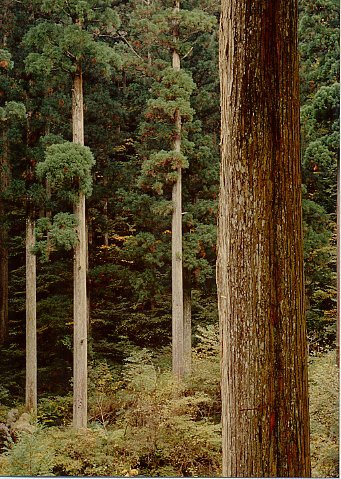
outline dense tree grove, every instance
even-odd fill
[[[0,19],[0,422],[6,423],[7,412],[14,407],[23,413],[26,393],[26,409],[37,410],[37,423],[33,432],[37,455],[58,440],[62,451],[30,471],[18,460],[28,454],[30,437],[16,443],[10,461],[1,462],[4,451],[0,432],[0,470],[14,474],[100,475],[133,474],[129,467],[148,475],[221,475],[219,367],[217,339],[218,307],[215,275],[220,153],[220,99],[218,65],[218,33],[220,2],[213,0],[44,0],[2,1]],[[298,0],[298,24],[300,67],[302,193],[304,250],[305,302],[310,356],[315,376],[322,377],[316,361],[322,357],[331,376],[336,334],[336,229],[337,161],[339,153],[339,6],[337,0]],[[333,454],[323,462],[319,452],[326,440],[320,437],[313,412],[312,433],[315,474],[336,475],[335,444],[327,443]],[[73,439],[62,427],[72,422],[72,388],[83,390],[73,407],[74,425],[91,427],[78,442],[79,451],[67,465],[64,459]],[[106,461],[96,456],[81,469],[76,459],[104,442],[108,452],[113,444],[118,448],[109,470]],[[84,382],[85,370],[76,372],[72,361],[78,357],[88,370],[88,387]],[[26,371],[26,352],[35,355],[38,363]],[[337,437],[332,425],[326,424],[323,437]],[[185,380],[178,385],[170,374],[172,359],[175,375]],[[27,379],[38,395],[28,394]],[[189,455],[183,458],[182,436]],[[180,191],[182,204],[173,208]],[[173,291],[182,284],[177,301]],[[46,435],[41,426],[53,426]],[[26,320],[31,330],[26,339]]]

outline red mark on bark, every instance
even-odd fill
[[[270,435],[271,435],[275,427],[276,421],[276,413],[274,412],[272,412],[270,416]]]
[[[272,325],[274,326],[277,322],[277,316],[275,307],[272,303],[270,306],[270,320]]]

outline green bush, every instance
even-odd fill
[[[0,455],[0,475],[19,476],[35,476],[48,475],[52,472],[54,451],[46,440],[45,432],[40,426],[32,433],[21,433],[18,441],[14,444],[12,446],[8,453]]]
[[[50,398],[43,398],[39,400],[38,407],[38,412],[37,416],[38,422],[44,426],[64,426],[70,423],[72,416],[72,396],[55,396]]]
[[[10,450],[8,454],[3,455],[0,461],[0,475],[11,475],[38,476],[42,475],[63,476],[93,476],[102,475],[106,476],[121,475],[125,471],[130,469],[128,459],[124,448],[123,431],[116,431],[106,432],[102,429],[88,429],[76,431],[71,428],[63,428],[52,427],[45,429],[40,428],[32,434],[22,434],[20,439]]]
[[[90,428],[76,432],[72,428],[58,427],[39,428],[31,435],[22,435],[0,462],[0,474],[15,475],[106,476],[143,474],[151,476],[220,476],[221,454],[220,425],[211,420],[210,413],[215,402],[219,380],[219,360],[215,357],[217,377],[210,382],[204,381],[204,371],[212,373],[213,355],[201,340],[201,350],[193,358],[193,376],[179,385],[174,380],[168,366],[161,372],[152,353],[145,349],[133,352],[128,358],[120,376],[105,362],[96,363],[89,368],[89,406]],[[37,419],[45,425],[66,424],[70,421],[71,397],[40,400]],[[213,383],[213,397],[209,389]]]
[[[145,349],[132,355],[128,360],[123,374],[124,388],[120,390],[117,396],[121,405],[121,409],[117,422],[124,431],[129,444],[138,450],[138,462],[134,465],[144,474],[154,476],[166,475],[189,476],[219,476],[221,455],[220,425],[215,424],[207,414],[212,400],[210,395],[199,389],[194,391],[190,378],[179,385],[174,380],[169,369],[161,372],[154,363],[151,353]]]
[[[339,431],[339,373],[336,363],[335,350],[326,354],[316,357],[310,359],[309,372],[310,409],[311,443],[312,473],[313,477],[339,477],[339,449],[338,445]]]
[[[89,404],[90,428],[78,431],[68,427],[39,427],[31,434],[21,434],[18,442],[12,445],[6,454],[0,455],[0,475],[112,476],[131,476],[139,474],[149,476],[212,477],[221,476],[220,386],[218,328],[208,327],[198,329],[198,344],[193,353],[193,373],[180,384],[174,382],[168,361],[162,361],[146,349],[135,350],[127,359],[121,374],[104,362],[99,362],[89,367]],[[338,477],[338,372],[335,360],[335,351],[311,358],[309,366],[312,468],[314,477]],[[46,425],[71,423],[71,397],[55,398],[39,401],[38,419]]]

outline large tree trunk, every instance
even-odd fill
[[[172,367],[173,373],[179,380],[184,376],[184,331],[183,308],[183,288],[182,265],[182,172],[180,167],[176,169],[178,175],[172,191],[173,210],[172,217]],[[174,142],[174,149],[177,153],[181,151],[181,114],[177,108],[174,119],[176,134]],[[174,70],[180,71],[180,57],[177,51],[173,50],[172,65]],[[179,11],[180,5],[179,0],[176,0],[174,11]],[[174,27],[174,38],[177,39],[178,26]]]
[[[8,230],[5,218],[6,214],[4,200],[0,196],[0,347],[3,345],[8,335]],[[7,132],[5,129],[2,135],[2,151],[0,155],[0,191],[3,192],[7,189],[10,179],[10,170],[8,156],[9,150]]]
[[[37,350],[36,327],[36,256],[31,252],[35,244],[35,222],[32,213],[28,207],[28,213],[26,221],[26,401],[25,405],[28,412],[36,414],[37,410]]]
[[[222,0],[220,40],[220,64],[222,127],[222,153],[218,232],[217,286],[222,343],[222,416],[223,438],[223,477],[310,477],[306,325],[305,326],[301,209],[301,180],[299,150],[299,93],[297,39],[297,0],[255,0],[248,2],[237,0]]]
[[[73,383],[73,426],[76,428],[83,428],[87,426],[87,304],[86,281],[86,232],[85,209],[85,197],[84,193],[80,192],[79,197],[74,206],[74,212],[78,223],[76,228],[78,240],[74,249],[74,360]],[[73,142],[84,145],[83,97],[82,80],[82,68],[79,66],[73,80],[72,108],[73,128]]]

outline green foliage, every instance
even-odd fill
[[[185,476],[215,477],[220,475],[221,452],[220,423],[220,385],[219,332],[216,326],[198,327],[197,345],[193,353],[193,373],[181,384],[175,384],[169,369],[168,351],[157,357],[148,349],[134,350],[126,360],[121,374],[102,361],[91,366],[89,394],[91,418],[93,422],[87,430],[78,431],[65,427],[36,428],[32,434],[22,434],[17,443],[11,445],[8,452],[0,458],[0,475],[31,475],[115,476],[144,474],[150,477],[167,475],[180,477]],[[313,477],[338,477],[338,374],[334,352],[311,358],[309,369]],[[45,424],[64,424],[71,419],[71,396],[50,398],[39,402],[38,419]]]
[[[339,373],[336,363],[335,350],[325,355],[310,359],[309,378],[310,404],[311,447],[313,477],[339,477],[339,377]]]
[[[0,121],[5,122],[7,122],[11,120],[22,120],[26,118],[26,111],[25,107],[22,103],[14,101],[9,101],[5,103],[4,107],[0,107]]]
[[[308,330],[310,349],[315,352],[333,348],[335,339],[336,289],[335,261],[336,255],[336,231],[335,218],[337,162],[339,154],[339,6],[335,0],[319,0],[315,2],[300,0],[299,5],[300,14],[299,23],[300,70],[301,84],[301,142],[303,165],[303,207],[305,254],[305,277],[306,281]]]
[[[11,54],[8,50],[2,49],[0,49],[0,68],[6,71],[6,70],[10,70],[12,69],[14,64],[12,60],[10,59],[12,58]]]
[[[36,474],[85,476],[105,476],[145,474],[151,476],[169,474],[173,476],[219,476],[221,450],[219,425],[211,421],[208,414],[213,404],[210,389],[204,392],[201,385],[197,390],[193,389],[193,381],[180,386],[175,383],[169,370],[160,371],[151,352],[145,349],[134,351],[127,360],[120,379],[105,363],[99,363],[91,368],[90,403],[94,422],[88,430],[77,432],[71,429],[51,427],[47,429],[38,428],[32,435],[23,435],[17,443],[12,445],[0,464],[0,474]],[[55,398],[39,402],[38,417],[45,425],[63,421],[69,417],[70,398]],[[200,375],[207,371],[207,362],[200,368]],[[198,361],[204,362],[208,360],[202,353]],[[44,450],[49,451],[44,458],[41,454]],[[198,384],[201,379],[194,374]],[[216,366],[220,367],[216,357]]]
[[[88,370],[88,391],[89,399],[88,403],[89,419],[92,423],[98,422],[104,429],[111,422],[113,422],[117,413],[118,407],[115,395],[120,385],[117,372],[110,367],[106,361],[98,362],[92,363]]]
[[[163,150],[151,154],[149,158],[143,163],[141,171],[141,177],[139,181],[139,186],[144,188],[151,187],[151,189],[159,195],[163,194],[163,190],[164,184],[173,184],[176,182],[178,175],[177,171],[173,171],[179,168],[184,168],[188,167],[188,162],[185,156],[180,152],[174,151],[164,151]]]
[[[102,74],[109,76],[112,68],[120,65],[120,57],[113,48],[103,41],[94,41],[104,35],[112,35],[120,23],[117,13],[110,7],[111,3],[107,1],[97,2],[88,1],[76,2],[60,2],[44,1],[37,4],[42,13],[50,15],[50,21],[42,21],[31,28],[24,38],[24,45],[37,51],[29,53],[25,61],[26,68],[28,72],[40,75],[48,75],[57,70],[62,70],[71,73],[75,72],[78,65],[87,62],[99,68]]]
[[[38,409],[37,418],[37,422],[43,426],[65,426],[70,423],[72,416],[72,399],[71,395],[67,396],[57,396],[46,398],[41,398],[38,403]]]
[[[24,432],[20,433],[18,442],[9,449],[12,452],[8,455],[5,455],[0,463],[0,470],[4,468],[12,475],[18,476],[23,475],[35,476],[48,475],[51,469],[53,458],[53,451],[46,448],[46,444],[41,440],[44,436],[44,430],[40,427],[36,427],[34,433]]]
[[[59,18],[62,17],[69,21],[75,17],[79,20],[79,22],[89,28],[93,23],[97,23],[97,30],[94,32],[100,31],[110,33],[113,31],[114,26],[119,28],[119,19],[116,11],[111,8],[112,4],[110,0],[93,1],[86,0],[80,1],[76,0],[68,1],[67,3],[63,0],[37,0],[42,12],[52,15],[57,14]]]
[[[122,434],[115,432],[109,436],[99,429],[76,432],[72,429],[59,429],[55,428],[39,429],[35,434],[23,436],[19,442],[13,446],[9,454],[0,463],[1,472],[12,475],[35,475],[78,476],[119,475],[126,467],[124,452],[120,446],[120,441]]]
[[[81,192],[88,196],[92,193],[92,184],[91,169],[94,165],[95,161],[89,147],[69,142],[57,144],[49,146],[46,151],[45,161],[38,164],[36,169],[38,177],[48,179],[51,189],[58,192],[61,188],[70,199],[75,200],[77,194]]]
[[[127,359],[126,366],[123,372],[124,389],[118,392],[118,396],[122,409],[117,422],[124,427],[128,441],[138,444],[140,450],[138,468],[143,473],[154,476],[163,474],[163,466],[171,467],[176,475],[199,475],[216,476],[219,470],[220,454],[220,443],[219,426],[211,422],[205,413],[211,401],[210,395],[198,390],[191,390],[187,384],[180,386],[174,382],[169,371],[159,372],[150,353],[145,349],[135,353]]]
[[[49,218],[41,218],[36,221],[36,226],[35,230],[36,240],[34,250],[35,254],[41,255],[42,261],[47,261],[51,252],[61,249],[68,251],[74,247],[77,241],[77,234],[75,228],[77,225],[77,220],[74,214],[64,212],[60,212],[55,215],[52,220]]]
[[[312,2],[309,0],[300,0],[299,5],[300,14],[299,23],[299,33],[302,77],[306,83],[302,91],[305,93],[310,89],[318,88],[327,81],[329,83],[335,81],[339,71],[339,40],[338,36],[339,6],[337,0],[319,0]]]

